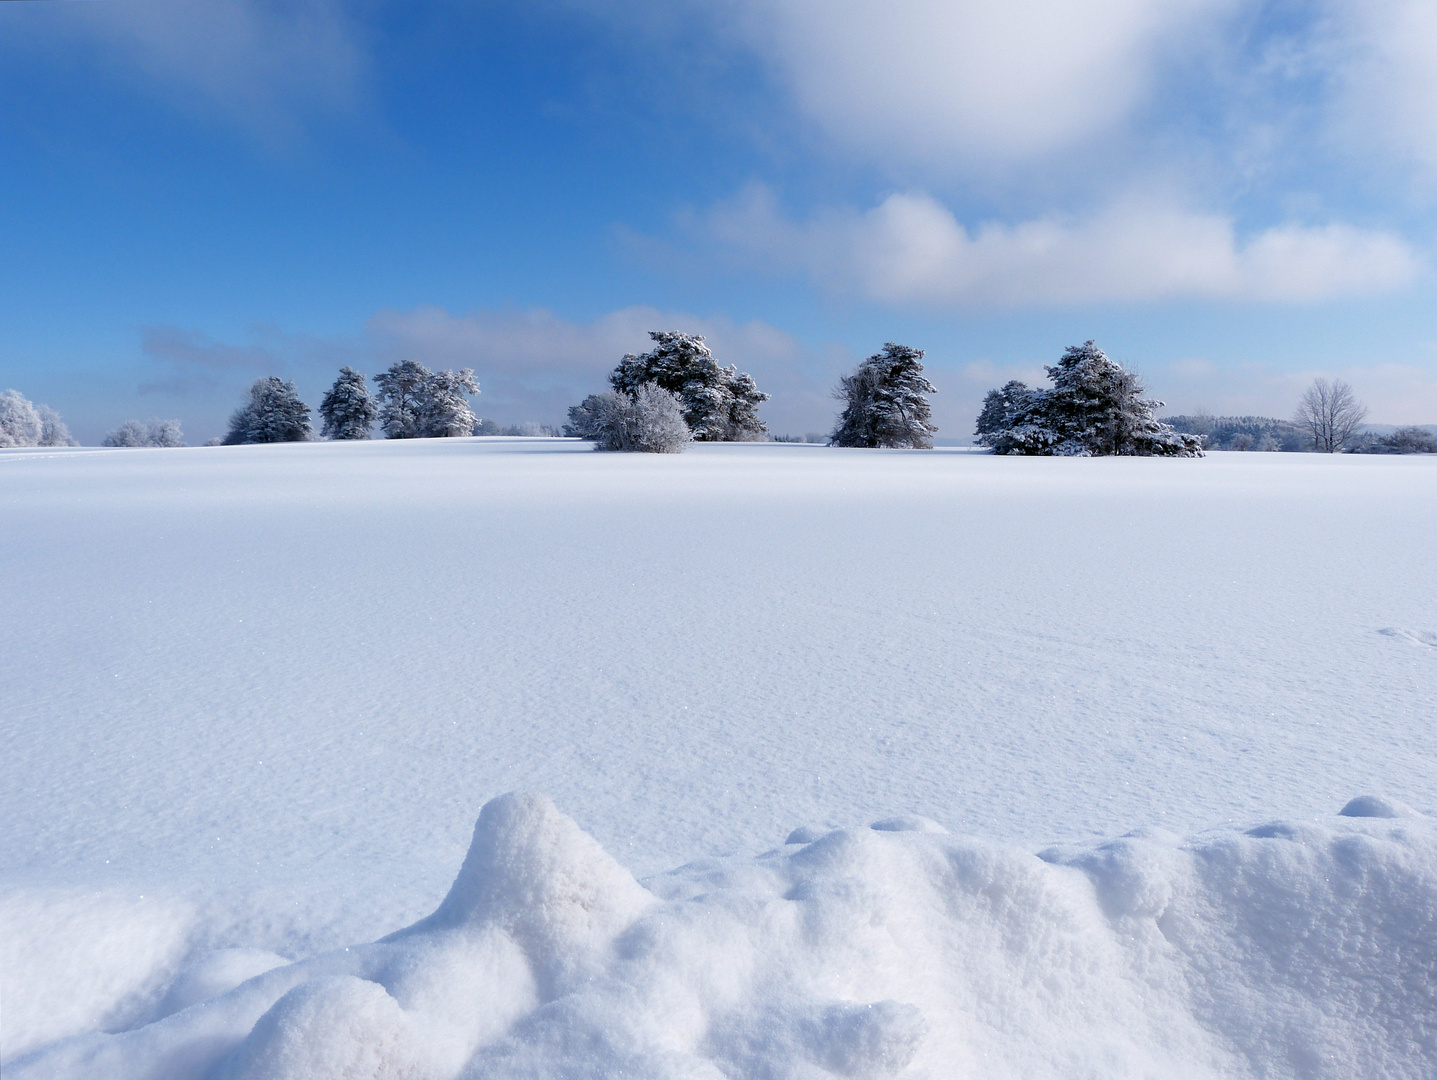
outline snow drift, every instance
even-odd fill
[[[762,855],[695,863],[640,883],[545,797],[510,793],[484,805],[459,876],[434,914],[382,940],[293,963],[231,953],[195,958],[148,1021],[126,1032],[65,1039],[8,1064],[12,1080],[105,1076],[109,1080],[296,1080],[323,1077],[604,1077],[741,1078],[1028,1077],[1431,1077],[1437,1054],[1437,821],[1381,799],[1363,796],[1323,823],[1277,823],[1185,841],[1160,833],[1137,834],[1095,847],[1031,852],[948,834],[923,817],[890,818],[863,829],[796,830],[787,845]]]

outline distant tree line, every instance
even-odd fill
[[[1297,452],[1312,449],[1301,428],[1290,421],[1260,416],[1215,417],[1203,413],[1166,416],[1164,421],[1179,431],[1199,437],[1205,449],[1239,451]]]
[[[1199,456],[1206,450],[1396,454],[1437,453],[1437,431],[1410,426],[1382,434],[1362,428],[1367,411],[1345,381],[1314,379],[1289,420],[1258,416],[1214,417],[1203,412],[1158,418],[1163,402],[1149,398],[1140,376],[1110,358],[1092,340],[1069,348],[1046,371],[1052,387],[1031,387],[1016,379],[986,394],[975,425],[976,442],[1001,455],[1097,456],[1102,455]],[[829,434],[771,435],[757,410],[769,397],[748,373],[718,363],[702,336],[667,330],[650,332],[651,351],[624,355],[609,377],[609,388],[570,408],[563,435],[590,440],[601,450],[674,453],[694,442],[823,442],[836,447],[931,449],[936,431],[928,398],[938,391],[925,375],[922,350],[891,342],[841,377],[833,393],[842,407]],[[403,359],[373,377],[373,391],[363,373],[345,365],[316,409],[326,440],[369,439],[376,424],[389,439],[483,436],[557,437],[560,431],[539,423],[504,425],[475,416],[469,401],[481,391],[472,369],[432,371],[416,361]],[[230,419],[226,436],[207,445],[306,441],[315,438],[310,413],[293,382],[272,376],[256,380]],[[57,412],[9,390],[0,395],[0,447],[77,445]],[[184,447],[179,420],[128,421],[104,436],[103,445],[111,447]]]
[[[1362,429],[1367,412],[1350,385],[1341,380],[1318,378],[1304,391],[1291,421],[1259,416],[1215,417],[1202,413],[1169,417],[1166,421],[1177,429],[1200,437],[1204,446],[1215,450],[1391,454],[1437,453],[1437,432],[1417,426],[1400,427],[1386,435]]]

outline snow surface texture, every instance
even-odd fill
[[[1273,824],[1183,845],[1164,835],[1132,836],[1088,850],[1031,853],[938,832],[922,819],[838,831],[759,856],[694,864],[641,885],[544,797],[508,794],[485,805],[459,876],[435,913],[384,940],[269,969],[216,995],[125,1033],[79,1037],[10,1063],[15,1080],[102,1076],[115,1080],[308,1080],[312,1078],[589,1077],[1046,1077],[1430,1077],[1437,1051],[1437,822],[1372,797],[1353,801],[1350,824]]]
[[[0,451],[0,1046],[9,1076],[175,1075],[213,1067],[231,1075],[339,1075],[455,1075],[470,1052],[478,1075],[682,1076],[1079,1075],[1425,1076],[1434,1074],[1433,854],[1432,809],[1437,728],[1437,462],[1422,458],[1216,454],[1200,461],[1003,459],[961,452],[844,451],[800,445],[697,446],[681,457],[591,454],[584,443],[500,439],[112,451]],[[453,897],[408,936],[354,948],[430,912],[464,853],[475,806],[515,787],[548,792],[654,896],[543,803],[524,803],[554,856],[534,859],[507,827],[479,833]],[[514,922],[498,896],[588,895],[604,919]],[[483,837],[516,856],[484,864]]]

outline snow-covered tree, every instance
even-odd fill
[[[375,376],[378,393],[380,422],[388,438],[453,437],[470,435],[477,421],[466,400],[481,391],[471,369],[432,372],[415,361],[408,360],[395,363],[385,372]]]
[[[36,405],[36,411],[41,421],[41,435],[38,445],[48,447],[68,447],[80,445],[71,435],[67,426],[56,410],[46,405]]]
[[[682,402],[677,395],[653,383],[640,384],[632,395],[615,391],[589,396],[579,405],[570,408],[566,432],[572,436],[593,440],[597,450],[663,453],[679,453],[692,440],[692,434],[685,421]]]
[[[129,420],[107,433],[102,440],[101,445],[106,447],[121,448],[130,448],[147,446],[145,425],[138,420]]]
[[[1132,455],[1201,456],[1201,436],[1178,432],[1154,417],[1163,402],[1142,398],[1145,389],[1138,376],[1110,359],[1091,340],[1080,346],[1068,347],[1057,365],[1046,368],[1054,388],[1029,390],[1002,428],[984,434],[984,441],[1000,454],[1055,455],[1075,456]]]
[[[694,439],[705,441],[761,441],[767,434],[766,425],[757,417],[757,407],[770,396],[760,391],[750,374],[738,372],[736,366],[719,367],[701,336],[669,331],[652,331],[649,335],[656,345],[652,351],[638,355],[626,354],[609,378],[614,391],[633,397],[643,385],[651,383],[678,396],[683,406],[685,421]]]
[[[370,437],[370,429],[379,416],[379,410],[367,386],[365,375],[344,365],[332,387],[325,395],[317,411],[323,421],[322,436],[340,440],[366,439]]]
[[[309,409],[299,397],[293,382],[271,376],[256,380],[250,387],[249,400],[232,414],[224,445],[305,441],[312,438]]]
[[[108,433],[102,441],[102,445],[109,447],[185,447],[180,421],[153,418],[145,422],[130,420]]]
[[[167,448],[180,448],[186,445],[180,421],[176,419],[164,419],[152,418],[146,422],[146,433],[147,445],[154,447]]]
[[[931,409],[927,397],[937,390],[923,374],[923,351],[894,343],[886,343],[883,351],[864,360],[853,373],[842,377],[833,395],[845,404],[829,443],[844,447],[932,448],[932,435],[938,430],[931,422]]]
[[[387,371],[375,376],[380,409],[379,420],[388,438],[395,439],[420,437],[420,415],[425,386],[431,374],[429,370],[415,361],[406,360],[395,363]]]
[[[426,384],[420,411],[420,426],[423,437],[463,437],[471,434],[476,418],[469,406],[468,398],[480,392],[479,383],[474,379],[472,369],[445,370],[432,373]]]
[[[0,448],[19,447],[30,447],[39,445],[44,429],[43,422],[34,405],[17,391],[12,389],[0,392]]]
[[[1000,389],[991,390],[986,396],[976,424],[975,433],[979,445],[989,445],[989,437],[1010,427],[1014,416],[1025,401],[1030,391],[1026,384],[1012,379]]]

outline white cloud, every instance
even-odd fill
[[[1272,227],[1240,241],[1230,218],[1140,201],[1125,201],[1087,218],[1045,217],[1015,224],[988,222],[968,230],[945,206],[923,193],[895,193],[867,211],[831,210],[801,222],[785,217],[768,189],[753,185],[733,201],[715,208],[697,222],[702,233],[732,254],[762,265],[806,273],[834,290],[889,303],[980,308],[1000,308],[1212,298],[1252,301],[1306,302],[1395,289],[1413,280],[1421,264],[1406,242],[1392,234],[1339,224]]]
[[[1020,161],[1072,147],[1125,122],[1147,99],[1166,59],[1206,40],[1208,29],[1241,4],[1234,0],[972,0],[751,0],[720,11],[737,12],[738,32],[790,88],[797,105],[837,140],[881,153],[897,153],[908,159],[974,162]]]
[[[1341,146],[1376,148],[1405,163],[1416,164],[1430,179],[1437,176],[1437,6],[1429,0],[1330,0],[1330,16],[1323,24],[1322,52],[1332,57],[1332,75],[1338,92],[1335,104],[1334,126]]]

